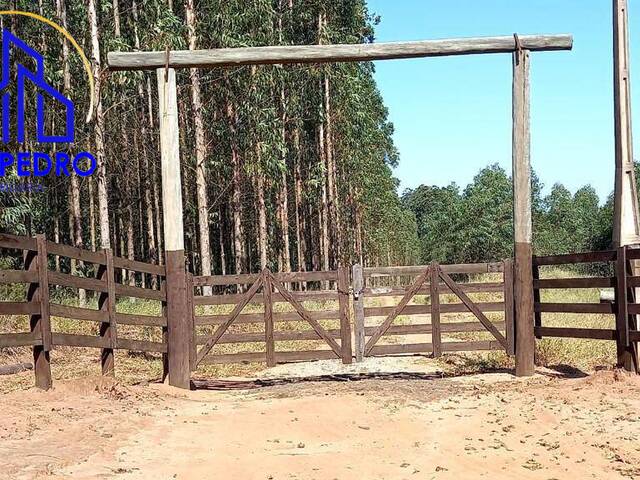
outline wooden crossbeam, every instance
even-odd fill
[[[498,341],[506,350],[508,347],[507,340],[466,294],[451,278],[448,274],[440,270],[440,277],[456,296],[458,296],[463,303],[478,319],[482,324]]]
[[[366,344],[365,349],[365,355],[369,355],[373,349],[375,345],[388,329],[394,321],[401,313],[418,291],[420,290],[430,273],[431,268],[429,267],[419,275],[403,297],[397,306],[392,310],[383,323],[379,326]]]
[[[260,276],[245,295],[241,301],[237,304],[224,324],[220,325],[212,336],[208,338],[208,339],[198,353],[196,359],[196,364],[197,366],[209,352],[240,314],[246,306],[255,295],[263,284],[263,277]]]
[[[299,315],[302,318],[310,324],[319,337],[326,341],[333,351],[338,357],[342,356],[341,348],[331,336],[316,320],[311,317],[309,313],[295,297],[285,288],[283,284],[276,280],[271,272],[266,272],[273,287],[274,285],[285,300],[291,304]]]
[[[133,52],[109,52],[107,57],[109,70],[144,70],[162,68],[205,68],[265,64],[283,64],[348,62],[480,54],[510,53],[516,50],[515,37],[505,36],[470,38],[459,38],[406,42],[355,44],[279,46],[170,51],[168,55],[165,51]],[[522,49],[533,51],[571,50],[573,45],[573,35],[563,34],[559,35],[522,35],[519,39]]]

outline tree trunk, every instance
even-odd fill
[[[94,185],[92,179],[88,177],[89,203],[89,210],[90,220],[89,224],[90,228],[90,234],[91,250],[95,252],[97,243],[96,238],[96,225],[95,216]]]
[[[206,166],[207,146],[205,136],[201,97],[200,76],[198,69],[192,68],[190,74],[192,101],[195,129],[196,173],[196,191],[198,215],[199,238],[201,267],[202,275],[207,276],[211,275],[210,232],[207,193],[207,181]],[[185,9],[187,24],[189,50],[195,50],[197,46],[196,23],[194,8],[194,0],[186,0]],[[211,287],[203,287],[203,295],[211,295]]]
[[[232,190],[233,188],[231,203],[233,222],[233,239],[234,251],[235,273],[242,273],[245,257],[242,223],[241,186],[242,169],[240,157],[238,151],[236,133],[237,113],[227,97],[226,104],[226,109],[227,115],[231,128],[231,158],[233,170],[232,183]]]
[[[267,267],[268,258],[267,243],[268,242],[267,235],[267,225],[265,201],[264,186],[264,175],[261,170],[256,173],[256,191],[258,207],[258,241],[260,257],[260,266],[261,270]]]
[[[220,216],[219,221],[219,234],[220,256],[221,274],[226,276],[227,268],[227,264],[225,250],[225,244],[224,227],[225,223],[224,218],[224,208],[225,207],[221,206],[219,216]]]
[[[92,62],[93,75],[95,79],[95,99],[96,103],[95,116],[95,154],[97,166],[97,171],[96,178],[98,189],[98,203],[100,227],[101,248],[111,248],[107,184],[107,176],[105,160],[105,150],[104,141],[105,121],[100,91],[101,85],[101,71],[100,48],[98,29],[98,22],[96,6],[96,0],[88,0],[88,15],[91,32]]]

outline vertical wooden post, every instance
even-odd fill
[[[163,216],[167,295],[168,376],[170,385],[186,389],[190,388],[189,348],[190,340],[190,324],[187,314],[186,281],[184,246],[183,208],[182,203],[177,96],[175,69],[157,69],[157,75],[159,102],[160,142],[161,156]]]
[[[168,353],[162,353],[162,364],[163,368],[162,379],[163,383],[167,379],[168,375]],[[162,327],[162,342],[168,347],[168,328],[166,325]],[[166,276],[160,277],[160,290],[164,295],[165,299],[167,290],[166,285]],[[166,300],[164,300],[161,307],[162,316],[167,320],[167,304]]]
[[[29,285],[27,296],[28,302],[40,302],[40,314],[30,316],[30,328],[32,335],[41,337],[41,344],[33,347],[35,382],[36,387],[47,390],[51,387],[52,383],[50,363],[51,337],[51,331],[49,307],[48,261],[45,235],[36,235],[37,252],[29,251],[25,257],[25,269],[38,272],[38,282]]]
[[[628,313],[628,302],[629,290],[627,284],[627,276],[630,272],[626,256],[626,246],[622,246],[617,248],[616,269],[616,286],[615,293],[617,360],[617,366],[628,371],[636,371],[636,364],[637,354],[635,350],[635,345],[631,342],[629,337],[630,323],[631,318]]]
[[[356,263],[352,268],[354,319],[355,354],[356,362],[362,362],[363,360],[366,341],[365,334],[364,300],[364,282],[362,265]]]
[[[433,261],[430,266],[430,291],[432,340],[433,357],[438,359],[442,354],[441,329],[440,318],[440,293],[439,288],[440,276],[439,272],[440,268],[437,262]]]
[[[535,310],[535,305],[540,303],[541,300],[540,289],[534,288],[533,294],[534,304],[534,328],[542,327],[542,316],[541,312]],[[535,257],[532,257],[532,274],[534,285],[536,281],[540,279],[539,267],[535,261]],[[538,335],[534,335],[538,339],[542,339],[542,336]]]
[[[340,331],[342,360],[343,364],[352,364],[352,358],[351,333],[349,309],[349,271],[348,267],[339,266],[338,269],[338,277],[337,284],[340,319]]]
[[[514,204],[514,251],[515,255],[514,286],[516,329],[516,376],[530,376],[534,374],[534,353],[535,349],[532,262],[531,172],[530,159],[530,116],[529,71],[530,51],[519,49],[513,55],[513,143],[512,148]]]
[[[190,333],[189,341],[190,339],[189,350],[190,359],[189,361],[190,371],[196,370],[197,344],[197,340],[195,320],[194,290],[193,277],[192,273],[187,273],[186,280],[186,292],[188,305],[187,306],[187,312],[190,328]]]
[[[272,367],[276,365],[274,334],[273,303],[272,295],[273,291],[273,286],[267,269],[264,269],[262,273],[263,285],[263,298],[264,310],[265,332],[266,356],[266,362],[268,367]]]
[[[100,324],[100,336],[109,340],[109,347],[103,348],[101,352],[101,358],[102,374],[112,376],[115,374],[115,362],[114,351],[117,341],[116,322],[115,318],[116,308],[115,283],[115,271],[113,263],[113,255],[111,249],[104,249],[105,260],[105,264],[100,266],[98,275],[100,279],[106,283],[107,288],[107,292],[101,292],[98,301],[98,308],[107,313],[107,321]]]
[[[613,242],[616,247],[640,243],[640,233],[639,212],[633,155],[630,77],[630,64],[628,18],[628,0],[613,0],[614,100],[615,162],[614,219],[614,235]],[[617,354],[619,366],[631,371],[637,363],[637,345],[624,345],[618,341]],[[637,321],[635,316],[626,316],[626,321],[631,322],[635,328]],[[637,276],[640,272],[638,262],[633,260],[633,270]],[[637,288],[634,292],[625,292],[637,297],[640,292]],[[624,327],[619,323],[618,329]]]
[[[514,306],[514,295],[513,264],[513,259],[506,259],[503,263],[503,271],[505,314],[505,332],[508,346],[507,350],[507,354],[511,356],[515,355],[515,329]]]

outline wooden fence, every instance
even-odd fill
[[[512,355],[514,349],[513,320],[513,300],[512,261],[497,263],[446,265],[433,264],[422,266],[360,268],[357,264],[353,269],[355,342],[356,358],[360,360],[363,356],[405,353],[431,353],[438,357],[442,352],[490,350],[505,350]],[[482,278],[463,283],[453,282],[451,275],[476,276],[480,274],[493,274],[491,279]],[[486,332],[491,334],[488,339],[478,340],[477,333]],[[423,339],[419,341],[406,341],[407,336]],[[464,318],[464,312],[470,313],[473,319]]]
[[[47,389],[51,384],[50,352],[59,346],[72,347],[93,347],[101,350],[101,362],[103,374],[112,375],[115,367],[114,350],[119,349],[167,354],[165,305],[166,301],[165,267],[114,256],[110,250],[91,251],[50,242],[40,235],[33,238],[0,234],[0,249],[7,249],[18,253],[23,260],[23,270],[0,270],[0,285],[25,284],[25,301],[0,301],[0,315],[12,315],[29,316],[29,332],[0,334],[0,348],[28,346],[33,348],[36,385]],[[52,287],[96,292],[97,308],[66,305],[55,302]],[[122,297],[129,297],[156,301],[160,303],[160,315],[156,316],[124,313],[117,310],[117,300]],[[93,324],[94,334],[64,332],[56,328],[58,319],[72,319]],[[83,263],[85,271],[93,272],[94,276],[81,276],[50,269],[51,264],[60,265],[60,257]],[[158,342],[140,339],[141,334],[126,326],[158,327]],[[155,279],[156,288],[144,288],[133,285],[136,275]],[[127,284],[121,271],[131,272]],[[56,261],[50,262],[50,257],[55,257]]]
[[[625,356],[624,352],[635,348],[634,344],[640,340],[640,333],[637,328],[636,315],[640,314],[640,304],[636,302],[636,288],[640,286],[640,277],[636,273],[635,263],[640,259],[640,248],[626,246],[615,250],[564,255],[533,256],[535,334],[538,339],[545,337],[574,338],[617,341],[619,362]],[[577,303],[561,302],[542,302],[541,291],[556,289],[609,289],[614,291],[613,301],[598,301]],[[616,328],[594,328],[570,326],[547,326],[543,324],[544,314],[593,314],[610,315]],[[540,268],[551,266],[578,266],[583,267],[599,263],[599,270],[609,273],[594,275],[590,277],[554,278],[541,278]]]

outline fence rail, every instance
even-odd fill
[[[0,234],[0,249],[21,250],[24,261],[24,270],[0,270],[0,285],[26,284],[26,301],[0,302],[0,314],[29,316],[30,332],[0,333],[0,348],[31,346],[34,351],[34,367],[37,385],[45,389],[51,385],[50,352],[57,347],[84,347],[101,349],[102,373],[112,375],[115,367],[114,351],[119,349],[167,354],[167,344],[165,339],[167,322],[164,314],[157,316],[130,314],[117,311],[117,301],[121,296],[160,301],[164,313],[166,299],[164,287],[157,289],[126,284],[116,281],[116,271],[127,270],[134,279],[134,272],[156,276],[163,282],[166,267],[114,256],[110,250],[91,251],[47,241],[42,235],[33,238],[4,234]],[[94,292],[97,299],[97,308],[60,304],[52,297],[50,289],[58,287]],[[94,264],[95,277],[85,277],[51,269],[50,256],[63,257],[78,262]],[[118,325],[160,327],[162,342],[129,338],[127,334],[118,331]],[[96,325],[96,334],[72,333],[58,330],[55,320],[67,318]]]

